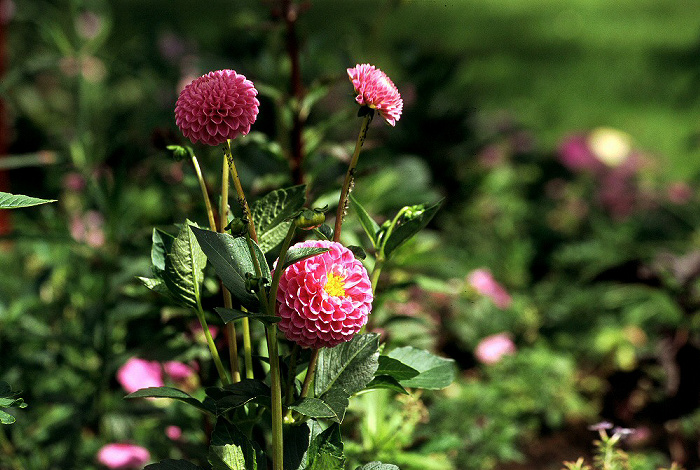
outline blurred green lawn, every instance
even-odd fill
[[[382,63],[392,62],[389,44],[418,45],[421,49],[453,58],[457,72],[445,91],[453,100],[466,99],[482,111],[510,110],[522,124],[532,129],[544,148],[552,148],[565,132],[601,126],[612,126],[629,132],[643,148],[658,155],[664,163],[663,176],[669,179],[693,176],[700,166],[700,148],[696,137],[700,130],[698,90],[700,86],[700,1],[690,0],[415,0],[389,2],[394,8],[375,2],[344,2],[330,1],[314,3],[308,13],[309,29],[326,28],[336,34],[349,26],[341,24],[360,12],[369,17],[384,15],[380,29],[367,33],[369,45],[359,52],[365,59],[379,63],[378,54],[383,54]],[[394,74],[408,81],[411,77],[401,77],[398,65]]]

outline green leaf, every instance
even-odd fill
[[[177,400],[188,404],[202,411],[209,413],[214,414],[214,410],[200,401],[183,391],[170,387],[150,387],[141,389],[127,395],[124,397],[128,399],[139,398],[168,398]]]
[[[388,375],[377,375],[364,389],[389,389],[402,394],[409,395],[409,393],[395,378]]]
[[[323,348],[319,355],[315,380],[315,393],[318,398],[335,386],[340,386],[351,395],[361,390],[373,379],[378,366],[379,334],[369,333],[371,334],[358,334],[350,341],[339,345],[333,348]]]
[[[259,307],[258,297],[246,288],[246,274],[255,275],[255,270],[246,239],[242,237],[235,238],[230,235],[192,227],[193,232],[200,246],[213,266],[217,274],[221,279],[224,285],[239,302],[247,309],[251,311],[258,311]],[[264,279],[270,281],[270,272],[263,253],[257,245],[253,244]]]
[[[301,247],[288,250],[283,269],[285,269],[295,263],[328,251],[330,250],[328,248],[318,247]]]
[[[342,386],[335,386],[322,396],[321,399],[332,411],[334,415],[329,418],[338,423],[342,423],[349,403],[349,397],[352,395],[346,391]]]
[[[420,373],[415,369],[405,364],[394,358],[384,355],[380,355],[378,359],[378,368],[375,374],[376,376],[385,375],[391,376],[397,380],[406,380],[417,376]]]
[[[203,270],[206,263],[206,257],[199,246],[190,227],[191,222],[188,220],[173,241],[170,252],[166,256],[163,277],[165,284],[175,300],[188,307],[196,308],[200,297],[200,288],[204,277]]]
[[[307,468],[310,470],[344,470],[345,458],[343,451],[343,445],[340,434],[340,429],[338,424],[334,423],[314,439],[309,447],[308,455],[310,464]]]
[[[4,192],[0,192],[0,209],[11,209],[27,207],[56,202],[56,200],[42,199],[21,195],[15,195]]]
[[[405,213],[383,243],[383,251],[386,258],[388,259],[392,253],[404,243],[415,235],[426,226],[435,215],[442,204],[442,200],[430,207],[416,206]]]
[[[157,293],[173,299],[173,298],[163,279],[140,277],[136,277],[141,281],[144,286],[153,291]]]
[[[175,237],[161,230],[154,228],[152,235],[152,244],[151,257],[153,273],[156,277],[162,277],[162,274],[165,270],[167,255],[172,249],[172,247]]]
[[[380,227],[371,217],[365,209],[355,198],[351,193],[348,197],[353,208],[358,214],[359,220],[365,232],[369,237],[375,250],[378,246],[378,236],[380,231]]]
[[[250,379],[244,379],[239,382],[221,387],[210,387],[206,389],[207,395],[215,401],[217,414],[220,415],[230,410],[244,405],[254,400],[258,403],[269,406],[271,393],[270,387],[260,380]]]
[[[259,321],[266,325],[274,324],[280,321],[280,317],[268,315],[263,315],[258,313],[246,312],[239,310],[220,307],[216,307],[215,310],[224,322],[226,324],[241,318],[248,318]]]
[[[305,470],[308,464],[307,455],[310,441],[321,432],[320,426],[316,420],[309,420],[299,425],[285,426],[283,430],[284,434],[283,438],[284,442],[283,451],[284,452],[283,465],[283,469]]]
[[[391,464],[384,464],[378,461],[374,461],[357,468],[354,470],[399,470],[398,466]]]
[[[188,462],[184,460],[179,460],[167,459],[153,464],[148,465],[142,470],[203,470],[202,468],[192,463]]]
[[[18,397],[18,392],[13,391],[10,385],[6,382],[0,380],[0,408],[26,408],[27,405],[22,398]],[[0,410],[0,424],[12,424],[16,421],[15,417],[4,411]]]
[[[255,470],[264,468],[261,452],[255,448],[253,443],[233,424],[220,417],[217,421],[215,428],[211,436],[211,444],[209,449],[208,460],[212,466],[212,470]],[[257,461],[261,461],[260,465]]]
[[[288,188],[284,188],[273,191],[254,203],[250,209],[257,233],[260,249],[265,253],[269,252],[283,241],[292,222],[288,219],[303,207],[306,199],[306,185],[299,185]]]
[[[8,425],[16,422],[16,418],[13,416],[1,410],[0,411],[0,424]]]
[[[455,374],[455,365],[454,360],[438,357],[425,350],[418,349],[410,346],[393,349],[388,356],[397,360],[419,371],[419,375],[407,380],[400,380],[401,386],[412,388],[420,388],[436,390],[444,388],[453,382]]]
[[[313,418],[331,418],[336,417],[336,414],[332,408],[319,398],[303,398],[288,407],[293,410],[294,410],[303,415]]]

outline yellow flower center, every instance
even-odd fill
[[[344,278],[334,273],[330,272],[327,275],[327,281],[324,287],[324,289],[329,295],[339,297],[345,297],[344,282]]]

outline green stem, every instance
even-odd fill
[[[283,470],[283,426],[282,409],[281,384],[278,347],[277,340],[277,326],[274,324],[266,327],[266,332],[270,364],[271,404],[272,426],[272,464],[273,470]]]
[[[301,399],[307,396],[309,391],[310,385],[313,379],[315,372],[317,362],[320,351],[320,349],[314,349],[311,355],[309,364],[300,395]]]
[[[346,174],[341,193],[337,210],[334,231],[334,241],[339,242],[343,220],[347,207],[347,201],[350,190],[354,180],[354,176],[361,149],[365,140],[369,125],[372,119],[372,114],[367,114],[364,118],[356,143],[355,149]]]
[[[290,356],[289,371],[286,386],[285,401],[285,405],[288,406],[292,403],[294,394],[293,393],[296,374],[297,361],[300,350],[300,346],[295,343],[292,349]]]
[[[268,301],[268,305],[274,306],[276,303],[276,295],[281,277],[284,270],[280,268],[286,263],[286,256],[292,241],[296,228],[296,227],[293,221],[282,244],[275,271],[271,283],[270,292]]]
[[[217,231],[216,225],[211,204],[209,198],[207,189],[199,164],[197,159],[194,153],[191,153],[191,158],[197,177],[206,207],[209,224],[211,231]]]
[[[376,294],[376,289],[380,275],[382,269],[385,261],[383,253],[379,253],[376,259],[374,267],[370,278],[371,280],[372,291]]]
[[[208,327],[204,312],[198,298],[196,313],[204,332],[206,340],[216,367],[222,382],[225,386],[231,383],[226,373]]]
[[[226,324],[229,347],[229,356],[232,380],[235,384],[240,381],[240,372],[238,356],[237,334],[234,321]],[[218,231],[224,234],[228,219],[228,178],[229,174],[228,161],[224,157],[223,162],[221,192],[221,198],[219,211],[220,217]],[[230,292],[222,285],[222,291],[225,308],[232,308],[232,298]]]

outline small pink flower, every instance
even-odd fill
[[[163,365],[163,369],[170,379],[176,382],[182,382],[187,380],[191,377],[196,373],[195,369],[188,365],[181,362],[175,361],[168,361]]]
[[[373,294],[370,280],[362,263],[356,259],[351,251],[339,243],[328,241],[306,241],[293,247],[318,247],[329,248],[329,251],[295,263],[282,274],[277,295],[277,311],[281,319],[278,325],[287,338],[305,348],[333,347],[349,340],[365,325],[372,306]]]
[[[558,150],[558,155],[562,164],[573,171],[596,171],[604,168],[604,164],[596,158],[589,145],[586,135],[577,134],[568,137],[560,143]]]
[[[71,235],[77,242],[83,242],[94,248],[98,248],[104,245],[106,240],[103,228],[105,220],[103,215],[96,211],[89,211],[81,216],[75,216],[71,221],[70,229]]]
[[[479,361],[485,364],[494,364],[498,362],[506,355],[511,355],[516,352],[516,348],[509,334],[505,333],[499,333],[482,339],[477,346],[475,350],[475,355]]]
[[[85,189],[86,183],[85,179],[78,172],[72,172],[65,175],[63,179],[63,185],[66,190],[74,192],[80,192]]]
[[[259,102],[256,97],[257,91],[252,82],[243,75],[239,74],[232,70],[221,70],[211,72],[194,80],[182,90],[176,104],[175,113],[177,125],[186,137],[194,143],[200,142],[213,146],[223,143],[228,139],[233,139],[242,134],[248,134],[251,126],[257,118]]]
[[[486,269],[477,269],[468,274],[467,281],[478,293],[491,299],[497,307],[504,309],[508,308],[512,302],[512,298],[504,288],[500,284],[496,282],[491,273]]]
[[[112,443],[104,446],[98,451],[97,458],[98,462],[110,469],[117,470],[141,469],[151,458],[148,450],[140,446],[124,443]]]
[[[132,357],[117,371],[117,379],[127,393],[132,393],[140,389],[151,387],[160,387],[164,386],[162,366],[156,361],[149,361]]]
[[[675,204],[684,204],[688,202],[692,199],[693,193],[692,187],[685,182],[681,181],[677,181],[670,184],[667,189],[667,196],[669,201]]]
[[[403,101],[396,87],[389,77],[382,71],[369,64],[359,64],[352,68],[346,70],[357,94],[356,98],[356,102],[362,106],[367,106],[378,111],[381,116],[392,126],[399,120],[402,112],[403,105]]]
[[[176,441],[180,439],[182,435],[182,430],[180,427],[173,425],[166,427],[165,433],[168,438],[174,441]]]

